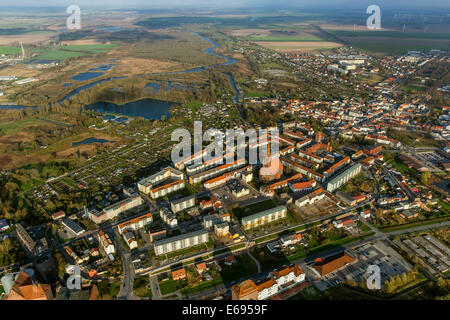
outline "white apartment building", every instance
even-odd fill
[[[131,230],[135,231],[144,227],[149,224],[153,223],[153,214],[150,212],[148,212],[128,220],[119,224],[118,226],[118,230],[121,235],[125,230]]]
[[[154,242],[154,249],[156,255],[164,254],[179,250],[198,245],[208,242],[209,238],[209,232],[206,230],[200,230],[196,231],[169,238],[158,240]]]
[[[184,197],[180,199],[174,200],[170,202],[172,211],[173,213],[177,213],[184,210],[192,207],[195,206],[196,196],[194,195],[189,195],[191,196]]]
[[[108,234],[106,233],[102,230],[101,229],[98,233],[98,239],[101,247],[103,248],[107,255],[111,255],[115,253],[115,247]]]
[[[161,208],[160,209],[160,214],[161,218],[169,227],[174,228],[178,226],[178,221],[176,217],[171,211],[170,209],[163,207]]]

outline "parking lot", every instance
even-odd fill
[[[213,194],[217,194],[225,207],[227,208],[234,205],[238,204],[240,206],[246,206],[255,203],[263,201],[267,199],[267,197],[261,196],[258,191],[254,189],[251,185],[242,181],[239,182],[250,191],[247,195],[237,198],[232,195],[230,189],[227,185],[223,185],[211,191]]]
[[[399,274],[405,273],[414,268],[391,247],[384,242],[380,240],[372,243],[369,243],[358,246],[348,252],[358,259],[356,261],[323,277],[322,280],[315,282],[316,287],[322,291],[345,281],[353,281],[359,285],[362,281],[366,281],[368,275],[366,271],[369,265],[376,265],[380,268],[381,276],[381,285],[390,278]]]
[[[447,162],[447,160],[442,156],[434,152],[427,152],[425,153],[420,153],[419,155],[429,162],[435,165],[436,165],[443,162]]]

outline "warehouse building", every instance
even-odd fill
[[[65,217],[64,217],[61,222],[65,228],[71,232],[76,236],[79,236],[85,232],[85,229],[84,229],[77,224],[76,222],[69,218]]]

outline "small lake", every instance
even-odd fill
[[[81,86],[77,88],[71,92],[67,94],[64,98],[59,100],[58,102],[61,103],[84,90],[92,87],[98,84],[108,81],[118,79],[122,79],[127,77],[125,76],[121,76],[119,77],[113,77],[105,79],[98,80],[83,86]]]
[[[101,113],[108,113],[119,114],[124,116],[137,117],[142,117],[147,119],[160,120],[162,116],[170,117],[169,108],[176,103],[171,102],[153,99],[140,99],[142,100],[133,101],[122,105],[118,105],[113,103],[105,102],[98,102],[90,105],[86,107],[86,110],[92,110]]]
[[[87,138],[79,142],[76,142],[72,143],[72,146],[76,146],[88,144],[97,143],[105,143],[110,142],[114,143],[116,141],[111,141],[104,139],[100,139],[93,137],[89,137],[91,138]]]
[[[105,73],[103,72],[83,72],[85,73],[80,73],[70,78],[76,81],[84,81],[94,79],[99,77],[103,75]]]
[[[147,83],[145,87],[147,88],[151,88],[153,93],[155,94],[155,93],[159,92],[161,88],[161,84],[160,83],[156,83],[150,82],[151,83]]]
[[[109,64],[107,64],[98,66],[88,70],[88,72],[99,71],[103,71],[105,72],[110,70],[115,64],[113,63]]]
[[[30,107],[18,105],[0,105],[0,109],[3,110],[25,110],[29,108],[33,108],[36,109],[36,106]]]

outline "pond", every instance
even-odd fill
[[[160,120],[163,115],[167,118],[170,118],[169,108],[176,104],[172,102],[153,99],[140,99],[142,100],[133,101],[122,105],[118,105],[113,103],[107,102],[98,102],[90,105],[86,107],[86,110],[92,110],[101,113],[111,113],[134,117],[142,117],[148,119]]]
[[[116,141],[111,141],[104,139],[100,139],[93,137],[89,137],[91,138],[87,138],[79,142],[76,142],[72,143],[72,146],[76,146],[88,144],[97,143],[105,143],[110,142],[114,143]]]
[[[0,109],[3,110],[26,110],[28,108],[32,108],[36,109],[36,106],[30,107],[19,105],[0,105]]]
[[[77,81],[84,81],[94,79],[99,77],[103,75],[105,73],[103,72],[83,72],[85,73],[80,73],[72,77],[71,79]]]

